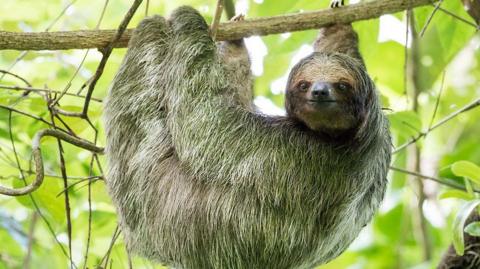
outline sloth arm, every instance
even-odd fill
[[[358,60],[365,66],[363,59],[359,51],[358,46],[359,41],[357,33],[354,30],[351,24],[334,24],[320,28],[316,40],[313,45],[315,52],[332,53],[341,53],[346,54]]]
[[[172,141],[179,160],[194,176],[210,180],[229,181],[233,182],[237,180],[261,178],[269,179],[286,178],[290,175],[301,176],[303,167],[301,163],[306,157],[299,158],[309,151],[308,135],[292,127],[290,121],[283,117],[268,117],[254,113],[245,108],[231,97],[235,87],[229,79],[226,71],[216,52],[215,46],[209,35],[207,26],[203,18],[194,9],[183,7],[176,10],[169,21],[173,31],[172,47],[167,58],[166,69],[162,69],[163,74],[159,75],[161,80],[169,84],[166,89],[168,113],[167,124],[172,135]]]

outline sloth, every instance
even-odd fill
[[[312,54],[299,62],[290,73],[286,90],[286,116],[268,116],[255,111],[253,107],[249,60],[243,41],[224,42],[218,45],[212,41],[207,24],[197,11],[189,7],[179,7],[167,20],[159,16],[145,18],[134,31],[124,60],[112,84],[105,104],[104,117],[107,141],[106,150],[109,166],[106,185],[116,208],[128,250],[173,268],[310,268],[327,262],[341,254],[370,220],[383,198],[387,182],[386,177],[391,154],[391,143],[387,120],[382,111],[374,85],[367,73],[358,49],[358,38],[350,25],[332,25],[321,29]]]

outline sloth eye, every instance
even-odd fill
[[[338,89],[342,90],[343,91],[349,90],[353,88],[352,87],[349,83],[343,82],[339,82],[337,85]]]
[[[298,85],[298,88],[303,91],[309,90],[307,89],[309,88],[311,84],[309,82],[305,81],[301,81]]]

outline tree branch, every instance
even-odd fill
[[[88,141],[81,138],[74,137],[68,134],[58,130],[50,129],[45,129],[36,133],[35,137],[33,138],[32,145],[32,152],[34,160],[36,172],[35,171],[36,176],[34,181],[29,185],[21,188],[15,189],[11,189],[0,186],[0,194],[11,196],[18,196],[27,194],[32,192],[42,185],[44,177],[44,170],[43,161],[40,148],[40,140],[45,136],[50,136],[55,137],[76,146],[90,151],[99,154],[103,154],[104,149],[95,145]]]
[[[388,167],[390,170],[414,176],[417,178],[422,178],[434,181],[442,185],[448,186],[448,187],[459,190],[463,191],[467,191],[466,188],[459,184],[453,182],[452,180],[448,181],[438,178],[426,175],[416,172],[393,166]],[[474,188],[474,192],[479,193],[480,193],[480,191]]]
[[[215,11],[214,18],[212,24],[210,28],[212,40],[216,40],[216,36],[218,28],[219,23],[223,12],[224,5],[224,1],[222,0],[217,0],[217,6]]]
[[[371,2],[363,2],[335,9],[328,9],[317,11],[245,20],[240,22],[230,22],[220,23],[216,37],[217,40],[235,40],[254,35],[266,35],[320,28],[321,27],[333,23],[345,23],[376,18],[382,15],[401,11],[407,9],[432,4],[435,0],[378,0]],[[0,50],[54,50],[77,49],[100,48],[106,47],[115,35],[116,30],[81,30],[81,31],[24,33],[0,31]],[[113,46],[116,48],[126,47],[131,36],[133,30],[131,29],[124,32],[120,39]]]
[[[433,125],[425,132],[420,133],[407,142],[395,148],[392,154],[396,154],[410,145],[415,143],[420,139],[435,129],[439,127],[461,114],[468,111],[480,106],[480,98],[477,98],[476,100],[456,111],[450,114],[439,121],[435,124]]]

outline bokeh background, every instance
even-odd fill
[[[456,115],[432,131],[432,126],[480,97],[480,38],[474,17],[466,12],[464,3],[473,1],[447,0],[437,10],[433,5],[415,9],[412,13],[403,12],[353,24],[360,37],[360,47],[370,74],[378,86],[384,109],[390,120],[394,146],[400,146],[422,133],[427,134],[414,144],[400,150],[394,155],[392,166],[400,169],[390,172],[388,193],[377,215],[345,253],[332,262],[319,268],[374,268],[409,268],[414,269],[435,268],[454,237],[461,246],[458,236],[463,227],[454,221],[470,213],[463,210],[465,204],[479,201],[474,189],[480,185],[480,154],[480,107]],[[57,139],[45,138],[42,143],[46,177],[42,187],[30,195],[18,197],[0,196],[0,268],[152,268],[162,267],[138,257],[128,257],[121,234],[118,230],[115,211],[106,192],[103,177],[106,165],[104,157],[93,158],[91,153],[63,142],[61,156]],[[81,111],[84,101],[82,87],[94,74],[102,55],[94,50],[42,51],[30,52],[0,50],[0,185],[10,187],[20,187],[34,178],[31,150],[32,139],[36,132],[49,126],[30,115],[51,119],[45,95],[46,91],[67,91],[73,95],[64,96],[60,102],[61,108],[68,111]],[[96,1],[78,0],[2,0],[0,4],[0,30],[21,32],[96,29],[116,29],[132,3],[125,0]],[[316,30],[247,38],[255,81],[255,104],[266,114],[284,114],[283,95],[289,70],[297,61],[311,52]],[[127,49],[115,49],[95,89],[89,111],[90,123],[82,118],[57,115],[56,124],[102,146],[105,142],[102,120],[102,99]],[[236,0],[236,10],[250,18],[269,16],[327,8],[330,1],[294,0]],[[211,22],[214,13],[216,0],[187,0],[175,1],[151,0],[142,4],[128,26],[133,28],[147,14],[167,15],[176,7],[185,4],[195,7]],[[478,224],[470,227],[470,234],[480,234]],[[39,89],[26,95],[25,86]],[[448,185],[453,185],[468,191],[456,190]],[[61,164],[65,167],[66,176],[62,176]],[[417,172],[424,176],[411,176]]]

